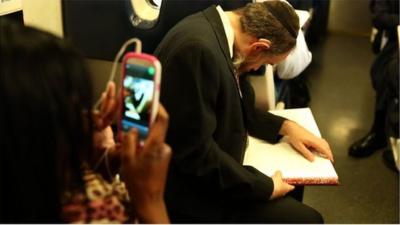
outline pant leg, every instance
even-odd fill
[[[172,224],[197,224],[216,223],[221,223],[221,221],[216,218],[204,218],[207,216],[203,215],[197,215],[197,216],[185,214],[186,213],[182,213],[175,211],[168,211],[168,213],[170,220]],[[193,213],[191,214],[195,214],[197,213]]]
[[[296,200],[289,196],[285,196],[285,197],[271,201],[246,203],[239,204],[232,206],[232,204],[228,205],[224,213],[224,222],[229,223],[308,223],[324,223],[323,218],[319,212],[312,208]]]
[[[388,107],[393,99],[398,97],[398,80],[399,75],[398,71],[398,47],[396,43],[387,43],[384,48],[379,54],[375,60],[371,68],[371,80],[374,88],[376,92],[375,109],[375,113],[374,122],[372,127],[372,131],[385,137],[387,135],[385,127],[388,124],[385,124],[387,119]]]
[[[297,185],[299,186],[295,186],[295,189],[289,192],[287,195],[290,196],[296,200],[300,202],[304,201],[303,200],[304,190],[304,186]]]

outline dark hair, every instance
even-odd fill
[[[89,75],[82,56],[66,42],[48,33],[14,23],[0,17],[0,97],[1,101],[0,116],[0,135],[1,139],[0,156],[0,223],[50,223],[61,222],[60,215],[62,194],[72,185],[82,185],[81,166],[83,161],[87,160],[92,147],[92,124],[91,119],[85,118],[83,111],[92,109],[92,89]]]
[[[247,33],[257,38],[264,38],[269,40],[272,42],[271,47],[267,50],[270,54],[275,55],[286,53],[295,46],[299,28],[299,19],[294,9],[288,3],[277,0],[275,1],[267,1],[256,3],[250,3],[240,9],[235,11],[241,15],[240,21],[242,30]]]

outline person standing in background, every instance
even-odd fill
[[[373,43],[373,50],[377,55],[371,67],[370,73],[372,84],[376,94],[375,105],[375,109],[373,123],[371,128],[367,135],[362,138],[351,145],[349,149],[349,155],[353,157],[366,157],[372,154],[379,149],[383,149],[388,147],[388,140],[389,136],[399,138],[398,102],[399,86],[399,58],[398,54],[399,50],[397,28],[399,24],[399,0],[372,0],[370,3],[370,8],[372,15],[372,22],[374,27],[378,29],[378,33]],[[389,150],[384,152],[384,159],[390,161],[390,154],[392,158],[390,163],[394,164],[392,152]]]

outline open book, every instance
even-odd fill
[[[304,185],[335,185],[339,183],[337,174],[331,162],[315,153],[315,160],[310,162],[294,149],[287,141],[285,137],[276,144],[270,144],[262,140],[257,139],[253,137],[249,137],[249,143],[244,160],[244,165],[250,165],[267,175],[272,176],[279,169],[282,173],[283,180],[291,184]],[[310,109],[308,108],[301,108],[297,109],[275,110],[269,112],[290,119],[298,123],[317,136],[321,137],[320,133]]]
[[[0,16],[13,13],[17,11],[22,10],[22,0],[0,0]]]

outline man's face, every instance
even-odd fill
[[[240,75],[241,74],[247,72],[254,71],[258,69],[263,65],[267,64],[274,65],[279,63],[282,61],[289,55],[290,51],[289,52],[278,55],[267,55],[263,53],[252,53],[250,52],[246,57],[242,56],[239,54],[235,57],[234,64]]]

